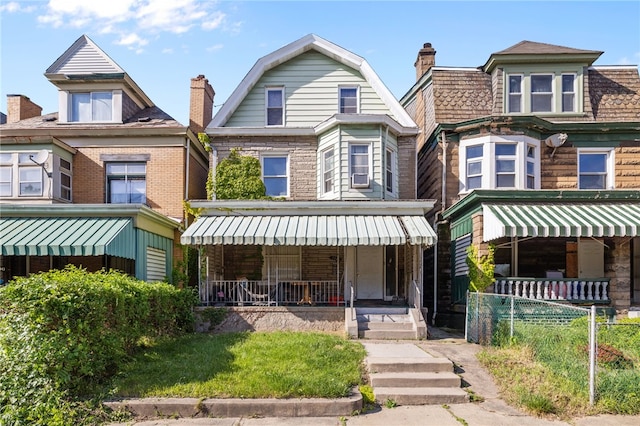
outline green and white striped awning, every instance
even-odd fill
[[[628,203],[601,203],[579,204],[546,203],[542,204],[483,204],[483,241],[489,241],[503,237],[631,237],[638,236],[640,231],[640,204]]]
[[[271,246],[280,245],[303,246],[372,246],[409,244],[413,245],[432,246],[436,240],[435,233],[423,216],[347,215],[279,215],[235,216],[202,216],[184,232],[181,238],[181,243],[187,245],[264,245]]]
[[[109,255],[131,259],[135,259],[135,235],[131,218],[85,217],[0,217],[1,253],[6,256],[90,256]]]

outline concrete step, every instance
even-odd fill
[[[373,322],[398,323],[413,322],[411,317],[407,314],[397,315],[399,314],[388,315],[390,314],[361,314],[356,316],[358,322]]]
[[[371,386],[375,388],[380,387],[416,387],[445,388],[449,387],[454,388],[460,388],[461,384],[461,378],[453,372],[424,372],[422,373],[380,373],[370,374],[370,380]]]
[[[356,315],[368,315],[366,314],[375,315],[405,315],[409,312],[407,307],[369,307],[371,308],[363,307],[356,308]]]
[[[417,339],[417,334],[414,330],[410,329],[403,330],[393,329],[358,329],[358,337],[364,339],[387,340],[404,340]]]
[[[413,330],[414,326],[412,322],[384,322],[368,321],[358,322],[358,329],[361,330]]]
[[[374,387],[374,394],[376,399],[380,404],[384,404],[387,400],[391,400],[400,405],[419,405],[442,404],[451,404],[468,402],[468,395],[462,388],[448,388],[420,387],[416,388],[406,387]]]
[[[449,360],[445,358],[423,357],[373,357],[369,356],[366,359],[369,370],[372,373],[415,372],[453,372],[453,363]]]

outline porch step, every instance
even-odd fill
[[[428,373],[453,372],[453,363],[449,360],[445,358],[405,357],[367,357],[367,363],[370,373]]]
[[[468,402],[468,395],[462,388],[423,387],[374,387],[374,393],[377,401],[382,404],[389,400],[393,401],[399,405],[424,405],[447,404],[463,403]]]
[[[378,308],[356,308],[356,317],[358,325],[358,337],[366,339],[392,339],[397,340],[414,339],[418,338],[416,327],[411,316],[408,312],[408,308],[404,307],[382,307]]]
[[[407,307],[356,307],[356,315],[372,315],[370,314],[377,315],[405,315],[409,312]]]
[[[413,388],[417,387],[438,388],[459,388],[461,385],[461,378],[453,372],[421,372],[405,373],[390,372],[386,373],[376,373],[370,375],[371,386],[377,388],[389,388],[400,387]]]

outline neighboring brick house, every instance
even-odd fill
[[[495,244],[496,292],[510,292],[535,298],[568,300],[573,302],[610,304],[620,313],[640,303],[640,157],[640,82],[637,66],[592,66],[602,52],[524,41],[505,50],[491,54],[484,67],[454,68],[435,66],[435,49],[428,43],[420,50],[415,64],[417,81],[400,102],[422,130],[417,139],[418,161],[417,187],[418,198],[436,199],[436,208],[429,213],[431,222],[436,224],[438,235],[435,288],[426,290],[426,297],[439,324],[451,323],[456,306],[464,308],[467,285],[466,247],[473,244],[485,253],[489,243]]]
[[[171,279],[175,262],[183,257],[179,243],[180,231],[186,227],[183,200],[204,196],[208,165],[208,155],[192,130],[176,121],[155,105],[125,71],[84,34],[66,50],[45,72],[45,76],[58,90],[59,112],[41,115],[41,108],[24,95],[8,95],[8,122],[0,127],[0,231],[2,235],[2,278],[6,280],[14,276],[76,264],[91,270],[117,268],[145,280]],[[192,94],[196,100],[212,90],[203,77],[192,80]],[[202,112],[192,120],[201,130],[211,117]]]
[[[358,300],[416,305],[422,300],[414,295],[422,289],[422,251],[433,244],[435,235],[423,216],[434,202],[415,200],[415,138],[419,129],[364,59],[316,35],[308,35],[258,60],[207,127],[212,151],[212,169],[235,148],[241,148],[241,154],[259,158],[267,192],[275,201],[232,200],[192,201],[192,206],[202,208],[202,216],[183,233],[182,243],[206,248],[206,280],[201,283],[202,302],[286,304],[290,303],[341,304],[352,296]]]

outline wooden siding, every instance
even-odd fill
[[[285,125],[291,127],[307,127],[314,126],[332,116],[338,112],[338,87],[351,85],[360,87],[360,114],[387,114],[395,118],[374,90],[359,72],[327,57],[315,51],[309,51],[265,73],[247,95],[227,122],[226,127],[261,127],[265,125],[265,86],[285,86]]]
[[[381,130],[378,126],[372,127],[341,126],[341,138],[340,167],[342,175],[341,184],[342,199],[381,199],[383,195],[382,174],[382,149],[381,151],[382,139]],[[370,154],[372,158],[370,162],[370,189],[354,189],[350,188],[350,170],[349,166],[350,158],[350,144],[370,144]]]
[[[317,199],[336,200],[340,199],[341,193],[340,177],[341,173],[341,166],[339,158],[340,152],[340,127],[336,127],[318,137],[318,148],[316,168],[317,184]],[[334,180],[334,192],[325,194],[323,192],[324,181],[323,174],[323,151],[331,147],[334,147],[334,172],[333,176]]]

